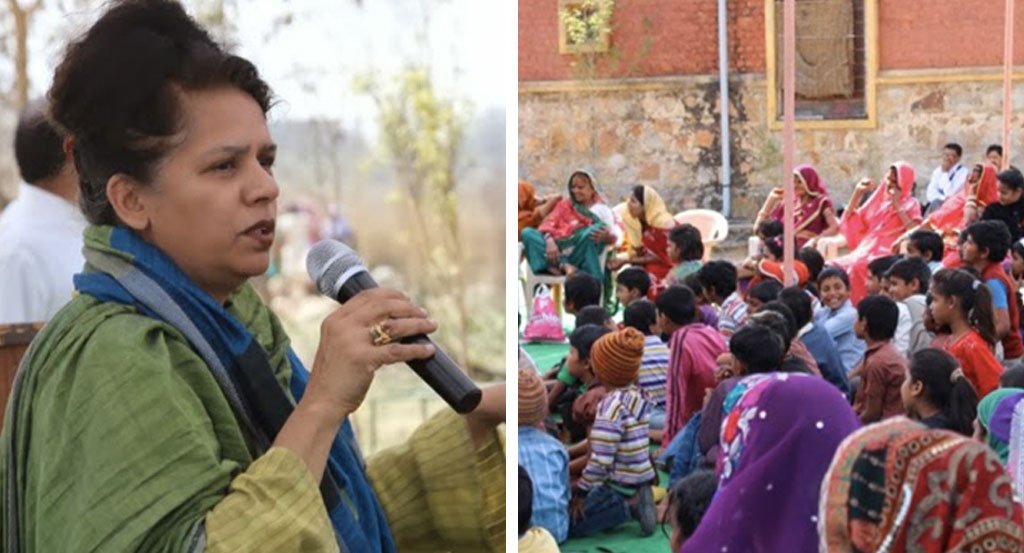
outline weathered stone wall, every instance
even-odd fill
[[[592,171],[611,205],[620,202],[635,183],[657,186],[672,211],[698,207],[721,209],[718,80],[704,76],[616,83],[615,87],[595,90],[560,88],[524,87],[519,94],[519,176],[534,183],[542,193],[564,189],[567,176],[578,168]],[[964,146],[964,162],[980,160],[988,144],[1000,142],[1002,127],[1002,83],[991,80],[982,82],[878,84],[878,123],[875,129],[797,130],[796,162],[816,165],[837,204],[845,204],[855,182],[863,176],[880,177],[888,163],[901,159],[910,162],[917,171],[918,193],[921,197],[945,143],[954,140]],[[733,219],[752,220],[769,189],[781,183],[782,148],[780,131],[768,130],[764,79],[759,75],[741,75],[730,82],[730,116]],[[1019,153],[1024,145],[1024,113],[1017,109],[1013,117],[1012,144]],[[1016,82],[1013,105],[1024,106],[1024,83]],[[1024,166],[1024,155],[1017,153],[1014,162]]]

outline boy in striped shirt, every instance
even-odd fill
[[[639,330],[645,337],[645,344],[638,377],[638,385],[645,393],[651,404],[649,426],[651,430],[663,430],[665,423],[666,383],[669,361],[669,349],[657,334],[657,313],[655,305],[647,300],[639,300],[626,307],[623,317],[623,326]]]
[[[574,489],[570,510],[570,537],[580,537],[613,528],[634,518],[639,520],[643,535],[650,535],[655,529],[656,515],[651,486],[657,477],[650,459],[648,432],[650,403],[636,383],[645,344],[644,335],[632,327],[600,337],[591,349],[591,366],[598,380],[610,391],[598,406],[596,418],[589,437],[591,455],[581,478]]]

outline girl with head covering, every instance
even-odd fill
[[[998,201],[997,170],[991,163],[975,164],[964,187],[953,197],[947,200],[936,210],[928,215],[921,224],[909,230],[892,244],[892,253],[899,253],[903,246],[913,232],[920,230],[933,230],[942,236],[946,247],[943,263],[944,267],[953,267],[959,265],[959,258],[957,254],[957,243],[961,231],[978,218],[988,205]]]
[[[794,188],[796,205],[794,207],[794,228],[797,249],[801,248],[809,242],[823,236],[833,236],[839,232],[839,224],[836,218],[833,205],[827,189],[812,165],[798,165],[794,171]],[[758,228],[764,220],[783,220],[785,206],[783,205],[784,191],[782,187],[774,189],[766,200],[755,221],[754,228]]]
[[[527,260],[534,273],[550,272],[558,274],[580,270],[602,281],[604,276],[601,261],[607,247],[617,241],[614,215],[598,193],[592,177],[587,172],[577,171],[570,176],[568,184],[568,197],[559,201],[537,229],[525,228],[520,237],[524,247]]]
[[[655,282],[662,281],[673,265],[668,254],[668,231],[674,227],[675,223],[663,200],[654,188],[644,185],[636,185],[633,189],[626,203],[627,208],[623,215],[623,222],[625,230],[625,240],[629,250],[626,257],[613,259],[609,263],[609,268],[615,270],[626,264],[640,266],[654,277]]]
[[[839,443],[858,427],[859,423],[844,395],[824,379],[802,374],[775,373],[746,377],[731,393],[742,392],[721,423],[720,442],[723,454],[719,466],[720,483],[718,492],[693,535],[684,544],[682,552],[720,552],[768,553],[813,551],[817,542],[817,507],[821,481]]]
[[[1015,497],[1018,502],[1024,503],[1024,401],[1019,400],[1013,401],[1006,401],[1006,405],[1000,405],[999,409],[1007,410],[1012,403],[1012,413],[1010,417],[1009,448],[1009,454],[1006,468],[1014,484]]]
[[[865,284],[868,278],[867,264],[874,259],[889,255],[894,241],[904,234],[908,229],[917,226],[921,221],[920,205],[913,195],[915,171],[907,162],[900,161],[890,166],[883,183],[876,185],[869,179],[862,180],[856,187],[840,222],[841,238],[851,250],[850,253],[833,261],[850,275],[851,285],[850,298],[855,306],[866,294]],[[873,189],[870,197],[861,206],[861,199]]]
[[[904,417],[896,417],[866,427],[847,438],[839,448],[821,488],[820,523],[820,551],[831,553],[863,553],[884,551],[888,553],[994,551],[1009,553],[1024,551],[1024,515],[1021,504],[1013,500],[1010,478],[990,450],[981,444],[952,432],[928,429]]]
[[[988,445],[995,453],[1004,465],[1008,462],[1010,453],[1011,423],[1014,410],[1017,403],[1024,399],[1024,389],[1016,388],[999,388],[985,396],[978,405],[977,414],[974,429],[974,438]]]

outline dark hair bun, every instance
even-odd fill
[[[168,152],[181,129],[180,91],[211,89],[220,86],[234,86],[249,94],[266,113],[270,105],[270,91],[251,62],[223,51],[177,2],[169,0],[123,0],[117,2],[81,37],[70,44],[55,73],[49,96],[51,117],[75,139],[75,162],[80,175],[83,212],[92,223],[113,225],[116,219],[106,196],[106,183],[115,173],[125,173],[145,185],[151,180],[153,167]]]

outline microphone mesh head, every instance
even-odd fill
[[[322,240],[314,245],[309,252],[306,259],[307,271],[321,293],[335,299],[339,290],[344,283],[341,279],[346,273],[353,274],[350,270],[358,267],[365,270],[363,262],[356,252],[344,243],[333,240]]]

